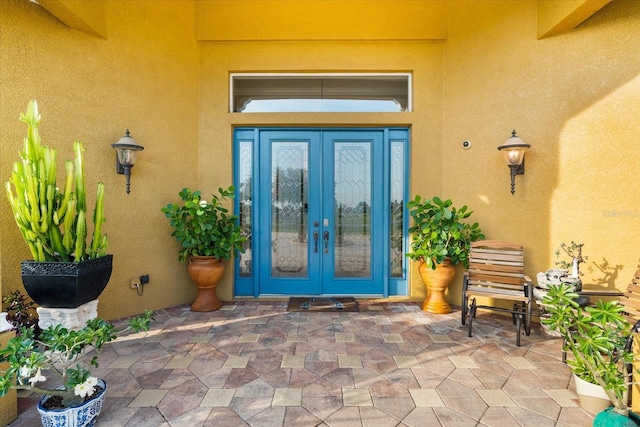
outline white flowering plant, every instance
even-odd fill
[[[149,330],[150,321],[155,320],[151,310],[146,310],[143,314],[129,319],[126,329],[118,330],[112,323],[100,318],[89,320],[84,327],[78,330],[70,330],[60,325],[47,327],[36,339],[33,327],[21,328],[20,335],[10,339],[5,348],[0,349],[0,361],[9,364],[6,370],[0,372],[0,396],[6,395],[10,388],[27,390],[40,394],[58,397],[60,407],[74,406],[82,403],[97,391],[98,379],[91,375],[91,367],[98,368],[98,359],[104,344],[115,340],[119,333],[131,330],[137,332]],[[50,380],[50,376],[58,377],[60,381]]]

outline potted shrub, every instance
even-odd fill
[[[558,259],[555,263],[556,268],[549,269],[545,272],[541,272],[537,274],[537,286],[533,292],[538,304],[542,304],[542,300],[548,291],[549,286],[553,284],[565,283],[569,286],[569,290],[578,292],[582,290],[582,282],[580,277],[583,273],[579,269],[579,265],[587,261],[588,257],[582,255],[583,243],[577,243],[572,240],[570,244],[561,242],[559,249],[555,251],[555,255]],[[575,301],[582,307],[586,306],[591,301],[588,295],[578,295]],[[542,322],[541,325],[547,334],[554,336],[559,336],[558,332],[551,331],[549,327]],[[563,253],[570,257],[570,262],[560,258]],[[541,318],[547,315],[544,311],[541,314]]]
[[[87,227],[87,217],[90,213],[87,203],[84,172],[83,147],[81,141],[75,141],[73,145],[75,156],[74,161],[65,161],[66,178],[63,185],[59,187],[57,181],[57,151],[42,144],[38,129],[41,120],[36,101],[30,100],[25,114],[21,114],[20,120],[27,124],[28,130],[20,156],[20,160],[14,163],[12,174],[6,184],[6,193],[18,227],[33,256],[33,261],[24,261],[21,266],[23,281],[27,294],[39,305],[45,307],[74,308],[96,299],[105,287],[110,277],[112,268],[112,256],[106,254],[107,236],[102,233],[104,193],[104,183],[98,183],[95,207],[93,211],[93,232],[89,233]]]
[[[4,371],[0,371],[0,396],[5,395],[10,389],[27,390],[44,395],[38,404],[43,426],[92,426],[101,409],[107,387],[105,381],[91,376],[91,366],[98,368],[98,358],[104,344],[116,339],[118,334],[130,330],[138,332],[148,330],[150,322],[154,320],[152,311],[146,309],[143,314],[129,320],[127,328],[118,332],[113,324],[98,318],[87,321],[86,326],[78,330],[69,330],[60,325],[51,326],[43,330],[37,339],[34,334],[34,328],[22,328],[19,336],[12,338],[0,352],[0,361],[8,363],[8,368]],[[59,381],[47,380],[51,376],[59,376]],[[90,353],[91,348],[96,351]]]
[[[636,331],[637,325],[632,328],[623,314],[624,308],[618,301],[607,301],[599,300],[595,305],[582,308],[576,301],[578,294],[574,292],[572,283],[549,284],[549,290],[542,302],[548,315],[540,321],[556,331],[564,338],[564,349],[574,356],[566,362],[571,367],[578,389],[580,381],[600,386],[610,402],[602,402],[602,406],[592,409],[585,407],[589,411],[595,413],[613,404],[612,411],[623,417],[628,417],[627,395],[630,378],[630,372],[634,359],[630,338],[632,331]]]
[[[2,302],[5,304],[6,320],[7,322],[12,325],[12,329],[16,331],[18,335],[23,328],[33,328],[35,337],[39,336],[40,330],[38,323],[38,316],[36,310],[35,303],[18,290],[14,290],[11,294],[2,298]]]
[[[455,265],[461,262],[468,267],[468,255],[472,241],[479,240],[484,238],[478,223],[470,223],[463,221],[472,216],[466,205],[455,209],[451,200],[443,200],[438,197],[423,199],[418,195],[407,204],[414,225],[408,230],[412,235],[411,252],[407,254],[409,258],[420,261],[420,273],[428,291],[427,297],[422,304],[422,310],[434,313],[447,313],[452,310],[444,295],[455,274]]]
[[[571,263],[560,259],[554,264],[561,269],[567,270],[571,269],[571,274],[561,278],[563,282],[568,282],[574,285],[576,291],[580,291],[582,287],[581,273],[579,269],[579,265],[587,261],[588,257],[583,257],[582,254],[583,243],[578,243],[571,241],[570,245],[562,242],[559,249],[554,253],[558,259],[561,255],[561,250],[571,258]]]
[[[182,204],[174,204],[170,203],[161,209],[174,229],[171,235],[177,239],[181,246],[178,256],[180,262],[188,262],[188,271],[191,278],[198,288],[198,294],[191,307],[191,311],[212,311],[220,308],[222,303],[215,293],[215,289],[225,270],[225,261],[231,257],[232,253],[244,251],[242,243],[246,240],[238,223],[237,216],[229,214],[228,209],[222,204],[223,200],[234,197],[235,188],[231,186],[226,189],[219,188],[219,194],[213,194],[210,202],[204,199],[199,190],[192,191],[188,188],[184,188],[178,193],[182,200]]]

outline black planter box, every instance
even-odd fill
[[[113,255],[107,255],[102,257],[77,263],[73,262],[47,262],[25,261],[21,263],[22,280],[26,291],[33,301],[42,307],[55,308],[76,308],[90,301],[97,299],[106,286],[111,276]]]

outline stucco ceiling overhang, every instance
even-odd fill
[[[455,0],[376,0],[363,9],[364,0],[195,0],[196,39],[202,41],[245,40],[299,39],[385,39],[401,37],[405,39],[442,40],[447,39],[446,17],[447,3]],[[549,37],[575,28],[613,0],[565,0],[559,1],[537,0],[538,38]],[[108,0],[93,1],[77,0],[30,0],[39,4],[66,25],[71,28],[101,37],[107,38],[107,14]],[[280,22],[272,24],[273,31],[261,24],[259,32],[247,31],[253,21],[259,21],[265,9],[279,8],[283,11],[283,16],[293,16],[286,25]],[[417,20],[420,25],[408,25],[400,20],[384,19],[391,7],[397,16],[405,16],[408,21]],[[323,32],[313,31],[321,17],[324,28]],[[356,22],[352,19],[354,12],[367,15]],[[246,26],[240,26],[237,22],[245,22]],[[369,25],[373,19],[378,25]]]

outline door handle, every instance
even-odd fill
[[[324,253],[328,253],[329,231],[325,231],[323,234],[324,246]]]
[[[318,247],[319,233],[318,231],[314,231],[313,233],[314,245],[314,253],[318,253]]]

